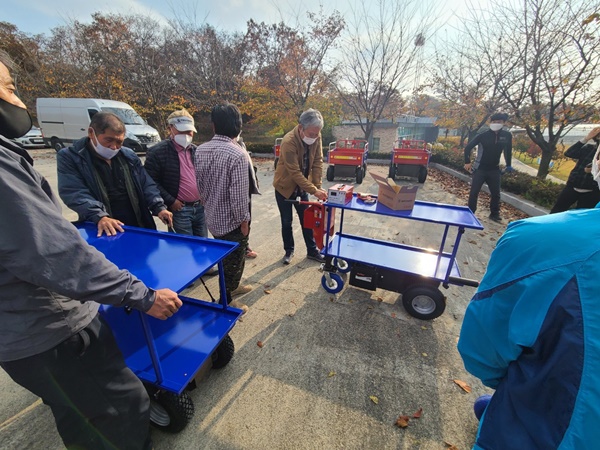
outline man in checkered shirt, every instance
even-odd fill
[[[215,238],[239,243],[238,248],[223,260],[224,272],[228,303],[245,311],[249,308],[238,301],[231,301],[232,295],[241,290],[245,293],[251,290],[251,286],[239,286],[245,263],[245,255],[248,244],[248,237],[250,226],[249,161],[248,154],[237,143],[237,138],[241,132],[242,118],[240,111],[235,105],[227,103],[217,105],[212,109],[211,118],[215,134],[210,141],[197,147],[194,162],[200,198],[200,202],[204,205],[208,229]]]

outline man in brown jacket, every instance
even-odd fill
[[[303,213],[307,206],[285,201],[299,199],[307,202],[309,193],[321,200],[327,200],[327,194],[325,190],[321,189],[323,160],[322,155],[321,133],[324,123],[320,112],[310,108],[301,114],[298,125],[284,136],[280,149],[280,158],[275,172],[273,184],[277,203],[280,212],[285,255],[283,259],[283,264],[289,264],[294,254],[294,242],[292,226],[292,204],[296,209],[302,227],[303,225]],[[307,258],[320,262],[324,262],[324,257],[319,253],[314,239],[312,230],[302,228],[304,240],[307,248]]]

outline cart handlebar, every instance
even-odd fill
[[[479,285],[479,281],[460,277],[454,277],[450,276],[447,280],[453,284],[470,286],[471,287],[478,287]]]

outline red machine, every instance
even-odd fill
[[[274,158],[274,168],[276,169],[280,155],[280,150],[282,139],[283,138],[277,138],[275,141],[275,145],[273,146]]]
[[[333,181],[335,177],[356,177],[357,184],[361,184],[366,173],[367,168],[368,148],[368,144],[366,140],[346,140],[338,140],[329,144],[328,159],[329,166],[327,170],[326,177],[328,181]]]
[[[421,140],[402,140],[398,139],[394,143],[388,177],[394,179],[401,176],[417,178],[419,183],[424,183],[428,173],[428,166],[431,153],[427,143]]]
[[[324,238],[327,232],[326,230],[327,224],[327,209],[322,202],[306,202],[302,201],[299,203],[309,205],[307,209],[304,211],[303,224],[304,228],[312,229],[314,238],[317,246],[319,250],[322,250],[324,246]],[[335,214],[333,214],[329,230],[328,231],[329,236],[333,236],[335,223]]]

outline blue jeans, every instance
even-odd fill
[[[180,234],[207,237],[208,235],[207,227],[205,218],[204,207],[199,204],[196,206],[185,206],[180,210],[173,213],[173,228],[176,233]]]
[[[313,235],[312,229],[307,229],[303,227],[303,215],[308,206],[300,204],[295,204],[286,201],[286,198],[275,190],[276,201],[280,212],[282,229],[282,236],[284,245],[284,249],[286,253],[294,252],[294,242],[292,224],[293,218],[292,207],[295,207],[302,229],[304,239],[307,249],[307,253],[313,255],[319,253]],[[300,198],[303,201],[308,201],[308,193],[303,193]],[[294,200],[296,199],[293,195],[290,199]]]

